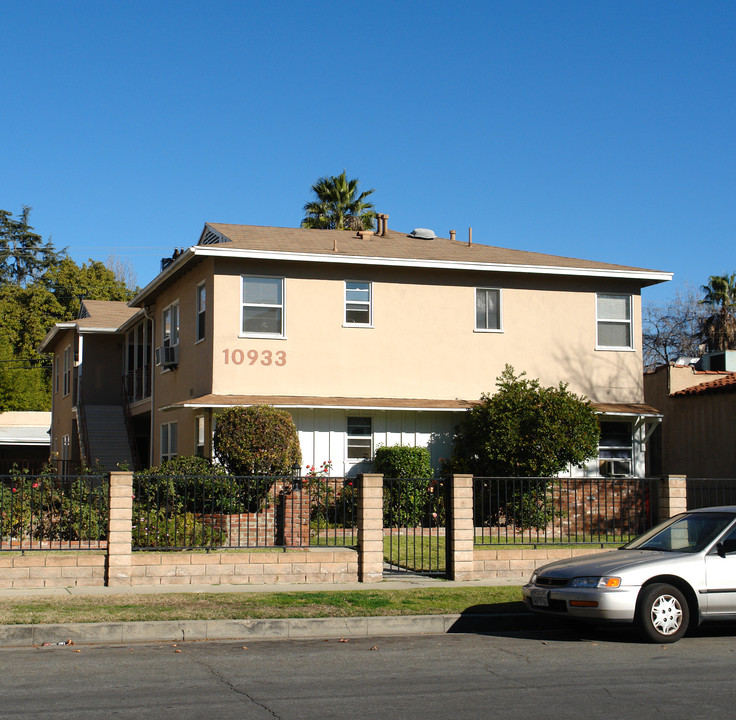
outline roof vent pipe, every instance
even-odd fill
[[[383,213],[382,216],[382,230],[381,235],[385,237],[387,232],[387,223],[389,216],[388,214]]]
[[[450,230],[450,239],[453,241],[455,241],[456,237],[456,231],[454,230]]]
[[[469,227],[468,246],[470,247],[472,244],[472,227]]]

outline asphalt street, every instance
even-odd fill
[[[638,718],[732,718],[734,705],[733,672],[736,662],[736,634],[733,627],[713,626],[673,645],[644,645],[630,629],[613,627],[575,632],[565,630],[353,638],[318,640],[171,643],[109,646],[101,645],[0,649],[0,719],[53,718],[178,718],[321,720],[332,718],[444,718],[461,719],[500,716],[506,720],[536,718],[560,719],[625,717]]]

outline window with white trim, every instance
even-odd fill
[[[476,288],[475,293],[475,331],[502,332],[501,297],[501,290],[497,288]]]
[[[173,347],[179,345],[179,305],[178,301],[163,309],[162,316],[162,343],[163,347]]]
[[[372,457],[372,417],[356,417],[347,417],[347,457],[352,460],[369,459]]]
[[[67,346],[63,352],[63,395],[66,396],[70,394],[71,390],[71,371],[72,363],[71,346]]]
[[[175,422],[161,424],[161,436],[160,461],[163,462],[177,457],[178,453],[178,424]]]
[[[600,421],[600,435],[598,452],[599,456],[599,468],[601,476],[631,476],[633,465],[633,433],[632,424],[627,422]]]
[[[196,319],[195,342],[199,342],[205,339],[206,302],[206,285],[204,281],[196,287]]]
[[[195,456],[200,457],[205,457],[205,419],[204,415],[195,416]]]
[[[361,281],[345,281],[345,306],[344,323],[347,325],[372,326],[372,283]]]
[[[241,329],[243,335],[262,336],[283,336],[283,318],[284,314],[283,299],[283,278],[248,276],[242,276],[242,314]]]
[[[596,308],[597,334],[597,349],[633,349],[632,302],[632,296],[627,294],[608,294],[598,293]]]

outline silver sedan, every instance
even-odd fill
[[[736,506],[694,510],[667,520],[618,550],[554,562],[537,569],[522,590],[525,601],[530,609],[539,613],[592,621],[637,622],[647,640],[663,643],[675,642],[685,634],[689,626],[711,619],[736,619]]]

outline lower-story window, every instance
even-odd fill
[[[370,459],[372,456],[372,417],[347,417],[347,456],[349,460],[360,459]]]
[[[600,426],[599,455],[599,467],[601,476],[631,476],[633,464],[633,446],[632,425],[628,422],[621,422],[601,421]]]
[[[178,456],[178,430],[176,422],[161,424],[161,449],[160,458],[162,463]]]
[[[200,457],[205,457],[205,417],[201,415],[195,418],[195,456]]]

